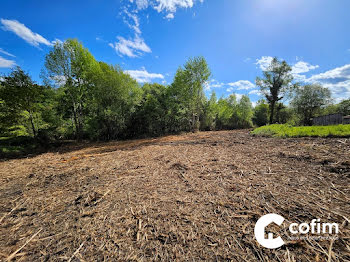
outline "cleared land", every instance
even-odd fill
[[[59,151],[26,158],[0,162],[0,254],[4,260],[9,257],[19,261],[55,261],[59,260],[86,261],[120,260],[125,261],[170,261],[225,260],[242,261],[350,261],[350,232],[349,228],[350,208],[350,140],[345,138],[311,138],[289,139],[253,137],[246,131],[221,131],[217,132],[205,132],[160,138],[62,147]],[[289,222],[310,222],[313,218],[340,223],[339,240],[307,240],[289,241],[284,247],[274,250],[263,249],[255,240],[253,232],[255,223],[261,215],[274,212],[281,215]],[[284,234],[284,230],[273,226],[270,230]]]

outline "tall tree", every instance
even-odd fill
[[[252,123],[253,109],[252,104],[249,98],[249,96],[245,95],[243,95],[240,100],[238,105],[239,119],[239,128],[248,128],[252,127]]]
[[[204,57],[195,57],[189,59],[186,63],[183,68],[181,66],[177,71],[175,77],[174,82],[171,87],[175,96],[179,103],[182,103],[186,111],[189,128],[192,131],[199,128],[199,116],[201,112],[203,106],[203,102],[205,98],[203,87],[208,80],[211,74],[210,70],[206,61]]]
[[[96,72],[94,76],[94,88],[91,89],[86,107],[88,110],[88,134],[90,138],[106,140],[115,139],[128,136],[125,132],[140,100],[142,91],[139,86],[138,83],[127,74],[122,71],[120,67],[109,65],[99,61],[100,71]]]
[[[323,107],[329,104],[331,99],[331,94],[328,88],[323,87],[318,84],[312,84],[310,85],[306,85],[296,90],[295,98],[294,96],[291,104],[295,108],[297,113],[301,116],[303,125],[312,125],[312,119],[319,110]]]
[[[143,93],[141,102],[136,111],[134,115],[134,120],[130,129],[138,135],[144,134],[153,136],[157,136],[166,133],[166,124],[168,108],[167,107],[167,88],[163,85],[155,83],[151,84],[147,83],[142,86]]]
[[[85,107],[88,96],[93,87],[94,79],[98,74],[99,70],[99,65],[89,51],[76,39],[68,39],[63,43],[57,42],[50,53],[46,55],[44,76],[45,80],[54,81],[56,85],[62,87],[66,95],[65,99],[69,107],[66,109],[71,112],[74,122],[77,140],[81,139],[83,133],[84,121],[86,113]]]
[[[38,126],[37,119],[38,121],[38,114],[41,108],[41,105],[45,91],[45,87],[38,85],[34,83],[29,75],[23,71],[20,67],[16,67],[9,75],[3,77],[2,85],[0,89],[0,95],[5,114],[2,116],[8,119],[3,119],[4,122],[8,122],[9,125],[16,125],[16,124],[20,118],[23,118],[23,113],[29,116],[24,118],[28,119],[33,136],[36,137],[37,136]]]
[[[218,112],[217,107],[217,100],[216,93],[213,91],[209,100],[205,102],[201,118],[201,130],[214,130],[216,127],[216,120]]]
[[[257,77],[256,79],[256,83],[260,88],[261,92],[263,93],[266,98],[268,102],[270,107],[269,114],[270,114],[269,118],[269,122],[271,125],[274,121],[275,106],[277,102],[281,101],[297,84],[292,85],[293,77],[291,73],[292,69],[285,61],[280,61],[275,57],[272,61],[270,65],[267,69],[263,71],[263,78]]]

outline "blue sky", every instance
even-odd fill
[[[97,59],[112,64],[119,64],[141,83],[148,82],[171,83],[177,68],[192,56],[203,55],[207,60],[212,72],[212,77],[206,88],[207,95],[214,89],[218,96],[226,96],[233,92],[239,95],[248,94],[254,103],[259,99],[258,88],[254,85],[255,78],[274,56],[285,60],[291,65],[296,79],[305,83],[313,83],[318,82],[331,89],[336,102],[350,97],[350,15],[350,1],[346,0],[174,0],[81,0],[70,1],[66,0],[54,1],[2,0],[0,6],[0,73],[8,73],[11,67],[18,65],[31,74],[36,81],[40,83],[40,71],[43,67],[45,57],[55,41],[63,41],[68,38],[78,38]]]

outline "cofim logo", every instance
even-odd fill
[[[263,247],[271,249],[279,248],[285,243],[280,236],[274,238],[273,233],[270,232],[266,232],[266,227],[273,223],[279,226],[281,226],[285,219],[281,216],[277,214],[268,214],[261,217],[257,222],[254,229],[255,238]],[[339,225],[336,223],[321,223],[319,219],[313,219],[310,224],[306,223],[300,223],[302,224],[294,223],[290,223],[289,230],[292,235],[300,234],[305,235],[310,233],[319,235],[324,234],[339,234]],[[291,239],[297,239],[296,237]],[[265,237],[267,234],[267,238]]]

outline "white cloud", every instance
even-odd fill
[[[317,65],[313,65],[307,62],[303,61],[298,57],[296,57],[297,62],[291,67],[292,69],[291,73],[296,81],[303,82],[305,82],[306,78],[306,76],[302,74],[305,73],[318,68],[320,67]],[[269,56],[262,56],[260,59],[256,59],[256,63],[255,64],[259,66],[260,69],[264,71],[267,70],[271,63],[273,59],[273,57]]]
[[[228,84],[230,87],[234,87],[238,90],[246,90],[255,88],[255,84],[254,84],[251,82],[247,80],[240,80],[235,82],[229,83]]]
[[[335,68],[326,72],[315,75],[314,75],[308,79],[308,80],[312,82],[316,81],[335,82],[333,81],[340,82],[347,80],[350,80],[350,64],[348,64],[341,67]]]
[[[227,84],[218,81],[214,79],[211,79],[211,80],[206,83],[205,83],[204,87],[205,91],[209,91],[213,88],[220,88],[226,85]]]
[[[338,101],[342,99],[350,99],[350,64],[348,64],[343,66],[335,68],[319,74],[314,75],[304,81],[310,83],[319,83],[325,87],[329,88],[332,93],[333,97]]]
[[[130,0],[131,3],[135,3],[137,7],[138,10],[146,9],[148,6],[149,5],[148,0]]]
[[[259,66],[261,70],[265,71],[270,65],[273,59],[273,57],[269,56],[264,56],[259,59],[256,59],[256,63],[255,64]]]
[[[253,90],[252,90],[248,93],[251,95],[255,95],[262,96],[262,94],[260,90],[259,89],[255,89]]]
[[[176,11],[178,7],[183,8],[189,8],[193,7],[193,0],[157,0],[155,1],[159,4],[154,8],[159,12],[161,12],[165,10],[165,11],[173,13],[176,12]]]
[[[303,61],[300,61],[298,62],[292,66],[292,74],[297,74],[309,72],[311,70],[313,70],[319,68],[319,66],[317,65],[312,65],[308,63]]]
[[[237,100],[237,101],[241,100],[241,99],[243,95],[244,94],[241,94],[235,93]]]
[[[138,17],[135,13],[131,13],[127,10],[124,10],[125,15],[126,13],[126,18],[124,15],[123,19],[125,24],[129,26],[129,28],[133,29],[135,33],[135,34],[139,35],[141,34],[139,18]]]
[[[2,29],[6,31],[10,31],[14,33],[28,43],[38,48],[40,44],[43,44],[48,46],[52,46],[54,44],[49,41],[39,34],[33,32],[23,24],[19,22],[16,20],[11,20],[1,19],[1,22],[3,25]]]
[[[312,65],[306,62],[302,61],[298,61],[297,63],[292,66],[292,70],[291,72],[295,80],[301,82],[305,82],[306,78],[306,76],[304,75],[302,75],[302,73],[306,73],[312,70],[319,68],[319,66],[317,65]],[[297,60],[299,60],[298,57]]]
[[[169,20],[170,20],[174,18],[174,14],[175,14],[178,8],[192,8],[196,1],[203,3],[204,0],[130,0],[130,2],[136,5],[136,11],[142,10],[147,8],[150,6],[154,9],[158,11],[158,13],[165,12],[168,14],[164,17]]]
[[[174,14],[172,13],[170,13],[166,15],[165,18],[169,20],[174,19]]]
[[[10,68],[16,65],[15,61],[6,59],[0,56],[0,68]]]
[[[1,48],[0,49],[0,53],[4,54],[11,57],[17,57],[12,54],[7,52]]]
[[[164,77],[162,74],[152,73],[147,72],[147,71],[144,67],[140,70],[127,70],[124,72],[128,73],[128,74],[139,82],[141,83],[152,82],[153,79],[164,79]]]
[[[177,8],[191,8],[195,1],[203,2],[205,0],[129,0],[132,4],[137,6],[134,8],[129,6],[124,8],[121,14],[125,13],[124,14],[123,19],[125,24],[134,31],[134,39],[126,39],[125,37],[117,36],[118,42],[113,43],[109,43],[109,46],[113,47],[120,56],[137,57],[141,56],[144,53],[151,53],[151,49],[145,42],[141,36],[142,34],[140,27],[140,20],[138,14],[140,10],[146,9],[150,6],[154,9],[158,11],[159,13],[164,11],[168,13],[164,18],[169,20],[173,19]]]
[[[109,43],[109,46],[113,47],[120,56],[127,55],[125,56],[132,57],[138,57],[142,55],[144,53],[150,53],[152,52],[150,48],[139,35],[135,35],[134,39],[126,39],[123,37],[119,36],[117,37],[118,41],[113,44],[114,43]]]

